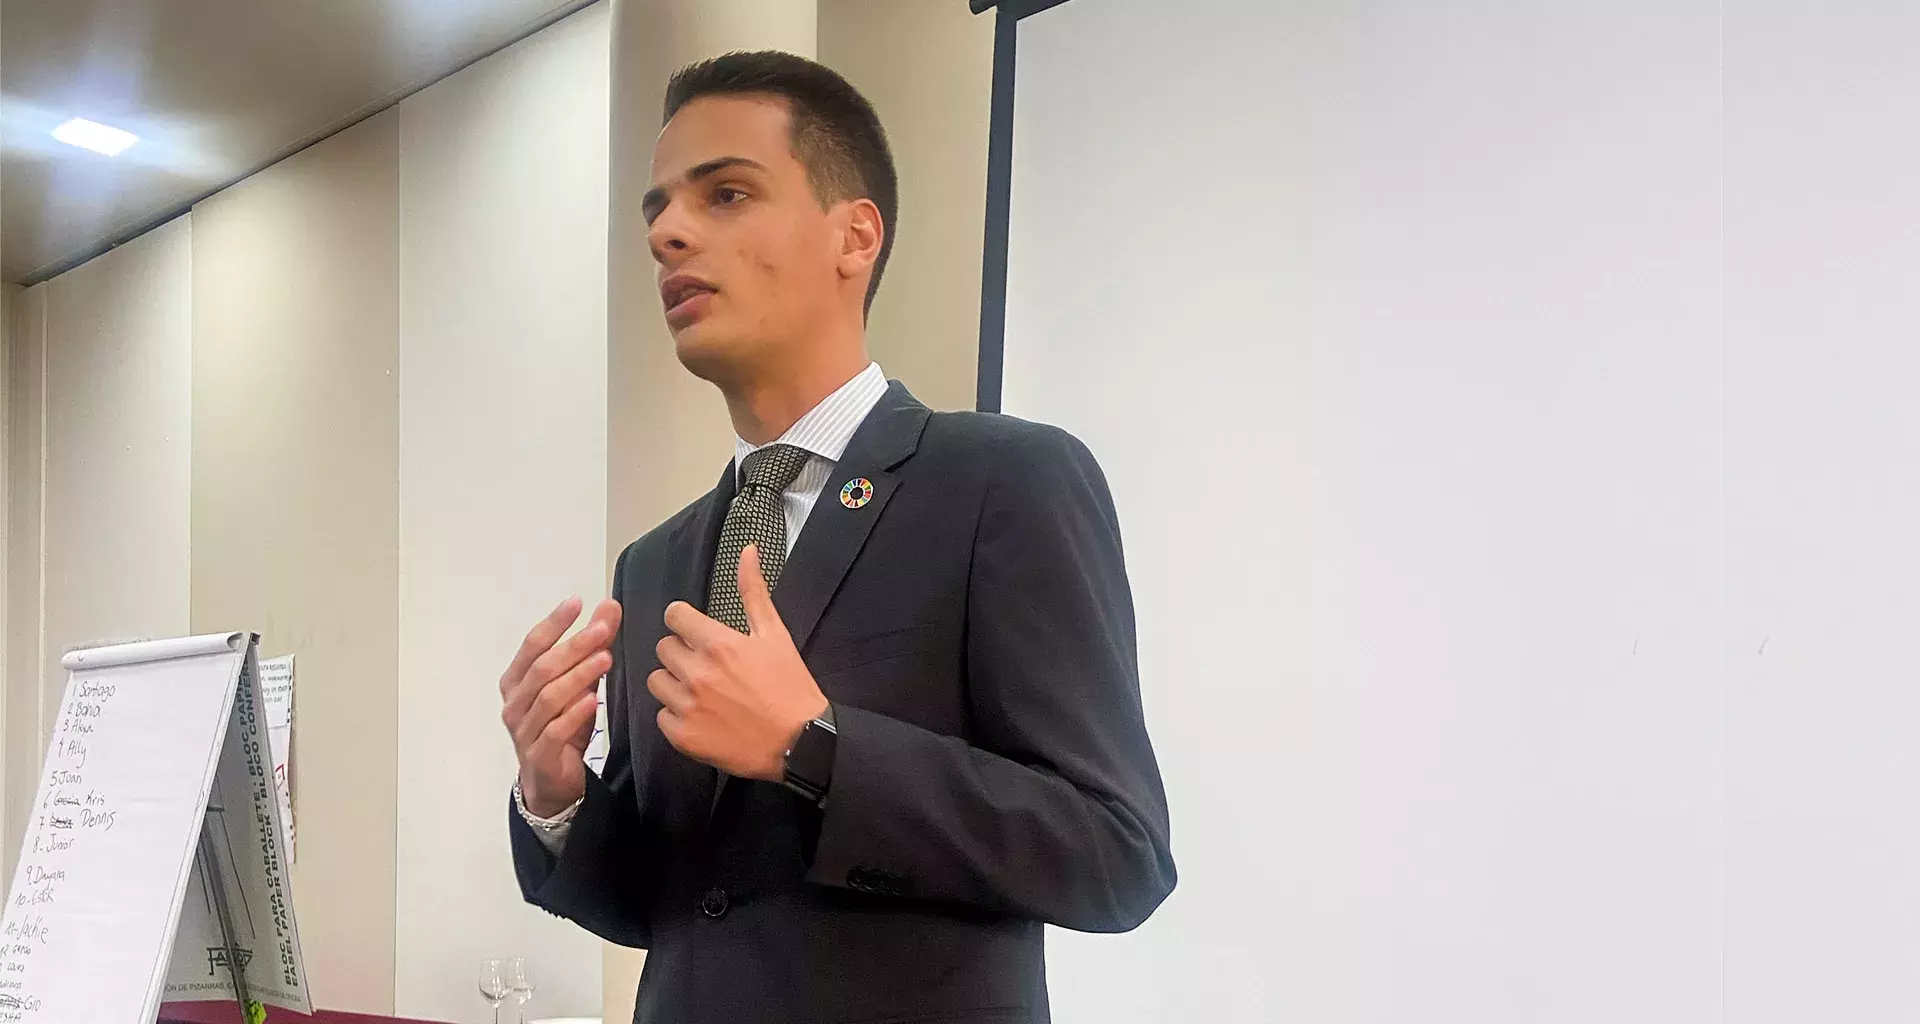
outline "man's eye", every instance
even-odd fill
[[[731,204],[747,197],[745,191],[731,187],[723,186],[715,190],[715,201],[721,204]]]

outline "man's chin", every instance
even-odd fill
[[[728,343],[728,339],[706,322],[695,322],[673,333],[677,357],[684,367],[696,376],[717,384],[732,376],[731,368],[736,356],[736,346]]]

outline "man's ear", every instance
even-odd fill
[[[843,224],[840,236],[839,271],[844,278],[867,278],[878,260],[884,239],[886,229],[876,204],[866,197],[848,201],[843,204]]]

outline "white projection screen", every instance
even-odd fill
[[[1920,555],[1897,521],[1920,522],[1919,415],[1910,410],[1920,373],[1906,288],[1917,288],[1920,77],[1911,69],[1920,19],[1893,4],[1776,2],[1755,10],[1719,0],[1243,0],[1058,0],[1000,7],[995,165],[983,323],[982,406],[1071,429],[1102,459],[1119,508],[1139,619],[1143,697],[1170,799],[1180,887],[1150,922],[1124,937],[1048,933],[1054,1020],[1067,1024],[1276,1022],[1430,1024],[1912,1020],[1920,1010],[1920,820],[1910,789],[1920,767],[1920,661],[1898,637],[1920,635]],[[1854,110],[1817,158],[1796,146],[1826,102]],[[1805,493],[1806,473],[1840,499],[1877,502],[1865,521]],[[1863,244],[1875,253],[1865,284],[1847,279],[1844,254]],[[1004,307],[995,280],[996,223],[1004,225]],[[1846,629],[1856,599],[1876,628]],[[1850,787],[1836,814],[1824,786]]]

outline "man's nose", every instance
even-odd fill
[[[695,234],[687,218],[679,214],[676,208],[670,206],[659,215],[649,227],[648,237],[650,249],[655,260],[664,265],[675,265],[696,250]]]

